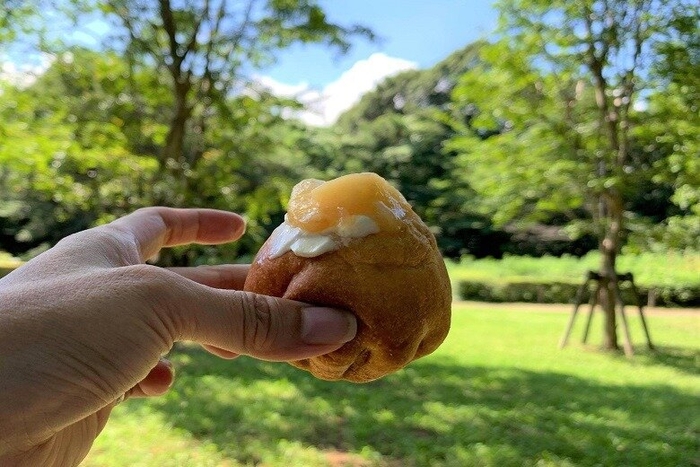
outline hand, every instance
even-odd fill
[[[282,361],[306,358],[332,352],[354,337],[356,321],[350,313],[240,291],[248,269],[243,265],[164,269],[143,263],[164,247],[191,243],[216,244],[238,239],[244,233],[244,219],[233,213],[200,209],[145,208],[106,225],[71,235],[0,281],[0,465],[77,465],[86,455],[117,401],[125,395],[137,397],[163,394],[173,381],[172,369],[160,359],[179,340],[194,340],[219,356],[229,358],[244,354],[268,360]]]

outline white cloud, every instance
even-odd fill
[[[417,68],[417,63],[398,58],[390,57],[382,53],[375,53],[366,59],[358,61],[335,81],[331,82],[320,91],[313,89],[305,82],[294,85],[282,83],[266,76],[257,78],[258,82],[277,95],[296,98],[305,105],[306,111],[295,113],[295,116],[310,125],[319,126],[332,125],[341,113],[347,110],[360,100],[362,95],[372,90],[382,81],[386,78],[397,74],[403,71]]]
[[[6,56],[0,56],[0,81],[8,82],[15,86],[22,87],[27,87],[34,83],[38,77],[48,69],[55,59],[53,55],[41,53],[41,54],[31,56],[23,63],[17,63]]]
[[[307,110],[290,112],[289,116],[297,117],[309,125],[326,126],[333,124],[341,113],[347,110],[360,100],[362,95],[372,90],[384,79],[404,71],[417,68],[417,63],[406,60],[392,57],[382,53],[376,53],[363,60],[358,61],[335,81],[331,82],[321,90],[315,89],[305,82],[292,85],[280,82],[266,76],[256,77],[257,82],[275,94],[287,97],[293,97],[305,105]],[[24,87],[31,85],[40,75],[46,71],[56,58],[47,54],[40,54],[27,63],[18,64],[6,57],[0,56],[0,79],[17,86]]]

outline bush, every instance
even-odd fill
[[[580,258],[570,256],[558,257],[549,256],[536,258],[521,256],[506,256],[502,260],[488,259],[475,259],[471,257],[462,258],[459,262],[447,261],[447,267],[455,283],[462,280],[492,282],[535,282],[540,283],[563,282],[579,284],[590,270],[598,270],[602,259],[597,251]],[[635,255],[622,255],[618,257],[618,273],[633,273],[637,286],[657,287],[700,286],[700,252],[677,252],[675,253],[646,253]]]
[[[457,283],[457,295],[462,300],[468,300],[492,302],[563,303],[573,304],[580,284],[563,282],[529,281],[499,282],[464,280]],[[654,306],[674,306],[689,307],[700,306],[700,286],[691,286],[687,285],[671,286],[665,285],[656,287],[637,287],[642,304]],[[638,305],[629,282],[622,282],[620,286],[624,303],[628,305]],[[582,303],[588,303],[594,288],[591,284],[582,297]]]
[[[458,295],[463,300],[472,300],[492,302],[521,302],[544,303],[563,303],[572,302],[578,288],[575,284],[556,282],[547,283],[531,282],[504,282],[500,283],[490,282],[460,281],[458,285]]]

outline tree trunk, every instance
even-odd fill
[[[605,314],[604,330],[603,341],[602,345],[604,349],[611,350],[619,350],[617,335],[616,308],[614,289],[613,289],[615,281],[604,278],[604,285],[600,290],[600,302]]]
[[[191,117],[192,108],[189,102],[189,94],[192,84],[182,75],[179,81],[173,78],[174,84],[172,90],[174,101],[173,111],[164,144],[161,149],[158,161],[159,165],[154,181],[167,182],[172,188],[171,193],[184,194],[186,172],[188,168],[184,145],[187,125]],[[184,200],[163,193],[154,196],[153,203],[179,207]]]
[[[189,82],[176,82],[173,89],[175,100],[175,105],[164,147],[161,156],[161,168],[179,168],[184,161],[184,155],[183,151],[186,126],[191,114],[191,109],[188,103],[188,94],[191,86]]]
[[[603,345],[604,349],[615,350],[619,349],[616,322],[616,289],[618,280],[617,276],[616,263],[617,256],[620,249],[623,217],[623,204],[621,196],[616,190],[609,190],[601,196],[601,201],[604,205],[605,215],[602,221],[606,223],[605,228],[605,234],[600,243],[599,247],[601,254],[600,274],[602,278],[604,287],[601,288],[601,296],[599,297],[605,313],[605,321]]]

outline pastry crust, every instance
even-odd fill
[[[412,361],[433,352],[444,340],[450,328],[452,293],[447,271],[433,235],[422,221],[413,211],[408,211],[397,231],[384,231],[364,237],[352,239],[336,250],[311,258],[300,257],[289,251],[273,259],[270,254],[270,240],[263,245],[252,265],[244,287],[248,291],[290,299],[312,304],[350,310],[358,317],[358,331],[356,337],[336,351],[318,357],[290,362],[294,366],[307,370],[320,379],[360,382],[371,381],[400,369]]]

